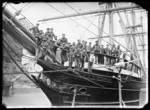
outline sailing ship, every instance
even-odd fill
[[[40,87],[50,101],[53,106],[74,106],[81,105],[92,106],[111,105],[109,106],[118,105],[122,106],[125,105],[133,105],[138,106],[140,99],[140,93],[141,89],[146,89],[146,81],[144,76],[145,70],[142,64],[140,59],[136,60],[136,62],[139,62],[139,65],[133,61],[127,62],[130,68],[125,69],[120,66],[110,65],[96,65],[95,63],[92,69],[92,74],[88,73],[88,67],[84,66],[84,71],[74,69],[74,67],[71,69],[68,68],[68,66],[62,66],[58,63],[56,58],[49,53],[48,52],[48,56],[53,59],[54,63],[47,62],[42,59],[38,59],[37,63],[43,68],[43,79],[38,78],[33,75],[30,77],[21,67],[9,52],[6,48],[5,45],[8,45],[9,48],[11,48],[5,39],[3,39],[4,45],[4,48],[15,63],[22,71],[27,77]],[[35,38],[28,28],[23,25],[15,16],[19,13],[12,14],[6,6],[3,10],[3,17],[2,21],[3,25],[3,32],[9,35],[16,42],[33,55],[35,55],[35,49],[36,47]],[[104,10],[75,14],[65,16],[61,16],[43,20],[39,20],[42,21],[51,20],[76,16],[80,16],[88,14],[99,13],[108,13],[109,17],[110,29],[110,35],[111,45],[115,41],[113,38],[113,32],[112,28],[113,24],[112,17],[114,12],[118,13],[118,16],[120,11],[141,9],[141,7],[137,5],[133,5],[119,8],[112,8],[112,3],[106,3],[108,8]],[[131,36],[134,43],[135,37],[132,37],[138,35],[138,34],[143,35],[143,33],[127,33],[126,28],[122,20],[120,21],[124,31],[124,35],[123,35],[128,43],[131,41]],[[131,51],[130,47],[126,50],[132,53],[136,52],[136,58],[139,58],[137,48],[132,49]],[[103,36],[101,31],[99,31],[98,40],[100,44]],[[103,17],[102,23],[99,28],[99,30],[104,28],[104,21],[105,17]],[[111,58],[118,58],[112,56],[101,54],[103,56]]]

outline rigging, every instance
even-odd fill
[[[91,33],[95,35],[96,37],[97,35],[91,31],[80,24],[73,19],[72,18],[68,18],[70,19],[77,23],[78,24],[82,27],[89,31]],[[113,38],[112,39],[119,44],[124,48],[130,52],[130,53],[135,54],[121,44]],[[47,3],[45,3],[56,10],[65,16],[68,16],[66,15],[51,5]],[[102,40],[111,45],[113,44],[111,44],[105,40],[103,38]],[[107,35],[109,36],[108,33]]]
[[[134,54],[136,54],[132,52],[121,44],[113,38],[109,37],[112,39],[120,45],[130,52],[130,53]],[[109,35],[98,27],[90,21],[87,19],[82,15],[81,16],[83,17],[88,21],[95,26],[104,33],[109,36]],[[69,5],[70,4],[64,3],[67,5],[72,9],[78,13],[79,15],[81,14]],[[64,15],[62,12],[61,13]],[[50,4],[50,6],[51,6],[51,5]],[[55,9],[56,9],[56,8],[55,7]],[[60,12],[60,11],[59,10],[59,12]],[[97,36],[97,35],[96,34],[96,36]],[[103,39],[102,38],[102,40],[103,40]],[[107,41],[107,43],[108,43],[108,42]],[[110,43],[109,42],[109,44],[110,44]],[[111,43],[111,45],[112,45],[112,44]]]

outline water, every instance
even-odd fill
[[[51,107],[51,103],[50,102],[46,96],[42,91],[40,88],[15,88],[14,90],[14,94],[9,94],[11,95],[9,96],[3,96],[2,99],[2,103],[6,105],[7,108],[42,108],[40,107],[44,108]],[[9,92],[11,93],[11,91]]]

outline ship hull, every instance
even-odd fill
[[[97,88],[89,87],[87,88],[88,94],[77,94],[75,98],[75,104],[74,102],[75,107],[76,105],[81,106],[79,105],[97,106],[114,106],[119,105],[119,96],[118,89],[110,88]],[[40,80],[38,80],[33,76],[34,79],[39,85],[42,90],[46,95],[50,101],[53,106],[71,106],[73,103],[73,98],[74,94],[73,93],[65,92],[61,92],[49,87],[44,83]],[[125,105],[132,106],[138,106],[139,104],[139,98],[140,90],[131,90],[123,89],[122,92],[122,98]]]
[[[89,74],[85,72],[77,71],[76,73],[74,72],[69,71],[65,72],[59,71],[61,72],[54,72],[44,73],[45,78],[41,79],[36,79],[33,75],[33,79],[37,82],[52,104],[54,106],[70,106],[73,104],[74,94],[71,89],[76,88],[78,92],[77,93],[75,97],[75,105],[88,105],[92,106],[99,105],[97,106],[105,105],[109,106],[108,105],[112,106],[115,105],[119,105],[119,97],[118,80],[115,79],[111,76],[116,76],[116,78],[118,74],[114,73],[113,72],[109,73],[105,71],[99,71],[98,69],[98,73]],[[139,104],[140,94],[140,90],[146,86],[146,83],[140,79],[134,77],[128,78],[129,79],[125,78],[128,76],[121,75],[124,82],[120,83],[122,84],[122,99],[126,106],[127,105],[138,106]],[[51,70],[55,71],[56,70],[61,70],[66,68],[59,66],[52,64],[47,64],[42,62],[38,62],[46,71]],[[47,79],[50,79],[49,83],[48,85]],[[65,85],[66,89],[67,90],[62,89]],[[81,93],[81,89],[84,89],[84,94],[83,91]],[[124,79],[128,79],[126,81]]]

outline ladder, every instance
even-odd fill
[[[23,25],[29,30],[32,31],[30,29],[34,27],[34,25],[25,17],[21,18],[19,20],[22,24]]]

